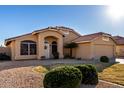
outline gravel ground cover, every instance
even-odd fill
[[[32,67],[22,67],[20,68],[16,68],[5,70],[0,71],[0,87],[3,88],[36,88],[43,87],[43,82],[42,84],[43,76],[45,75],[41,74],[35,73],[32,71]]]
[[[32,71],[32,68],[34,67],[30,66],[28,67],[22,67],[10,69],[0,71],[0,87],[3,88],[43,88],[43,80],[44,74],[40,74]],[[84,85],[81,85],[81,88],[122,88],[123,86],[118,85],[111,83],[103,81],[100,80],[98,84],[96,85],[86,85],[88,86]]]
[[[32,71],[32,68],[35,66],[42,66],[42,65],[50,69],[59,65],[67,65],[84,64],[91,64],[95,65],[98,71],[101,71],[107,67],[111,66],[114,63],[108,63],[110,64],[106,63],[96,62],[80,60],[70,59],[61,59],[57,60],[31,60],[15,61],[10,61],[2,62],[1,60],[0,65],[0,87],[3,88],[42,88],[43,86],[43,80],[44,74],[40,74]],[[116,85],[112,83],[104,82],[100,80],[98,84],[93,86],[88,85],[88,86],[81,85],[81,87],[86,87],[91,88],[89,87],[95,88],[93,87],[100,88],[113,88],[117,87],[119,88],[124,86],[122,86]]]

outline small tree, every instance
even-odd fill
[[[78,47],[78,44],[73,42],[67,44],[63,47],[68,48],[70,48],[70,55],[72,58],[72,49]]]

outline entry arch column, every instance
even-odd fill
[[[63,58],[63,38],[59,38],[57,41],[58,46],[59,58]]]

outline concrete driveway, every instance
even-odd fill
[[[119,64],[124,64],[124,58],[117,58],[116,61],[117,62],[121,63]]]

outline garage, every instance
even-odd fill
[[[78,43],[78,47],[79,46],[76,50],[76,58],[79,58],[77,57],[84,59],[98,59],[102,56],[107,56],[109,58],[115,58],[115,50],[116,44],[111,35],[106,33],[98,32],[100,33],[89,34],[91,35],[85,35],[80,37],[73,41],[74,42]]]
[[[98,58],[102,56],[106,56],[110,58],[114,56],[114,46],[112,45],[101,45],[98,44],[94,45],[94,47],[93,54],[95,58]]]

